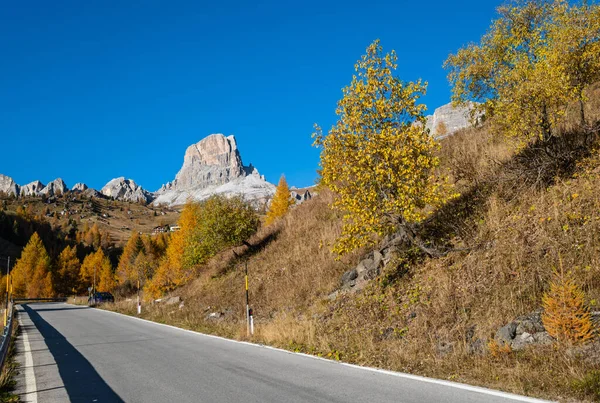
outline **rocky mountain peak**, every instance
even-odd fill
[[[231,180],[246,175],[237,146],[237,143],[233,135],[227,137],[222,134],[212,134],[195,144],[191,145],[186,149],[183,166],[177,174],[174,181],[163,186],[160,191],[173,190],[187,190],[193,188],[205,188],[211,186],[224,184]]]
[[[84,183],[79,182],[74,185],[71,190],[75,192],[83,192],[87,190],[88,188],[88,186]]]
[[[173,181],[162,186],[156,193],[158,196],[154,204],[183,204],[189,196],[197,200],[201,200],[217,193],[230,194],[241,194],[249,199],[256,200],[270,197],[274,191],[274,186],[266,181],[251,164],[247,167],[243,165],[235,137],[221,134],[212,134],[197,143],[189,146],[185,152],[183,165]]]
[[[111,180],[101,189],[101,193],[105,196],[120,200],[134,202],[141,202],[146,203],[152,200],[152,195],[130,179],[125,179],[125,177],[120,177]]]
[[[10,195],[17,196],[19,195],[19,187],[14,181],[11,177],[0,174],[0,192],[10,196]]]
[[[44,184],[38,180],[31,182],[21,187],[20,194],[20,196],[35,196],[39,195],[41,191],[45,188]]]
[[[65,183],[61,178],[58,178],[47,184],[44,188],[39,191],[39,194],[48,196],[61,195],[65,193],[69,190]]]

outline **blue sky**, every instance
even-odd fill
[[[314,183],[319,155],[311,146],[312,125],[317,122],[326,129],[335,122],[335,108],[343,87],[350,82],[355,62],[374,39],[379,38],[385,50],[395,49],[399,57],[398,75],[405,81],[421,78],[429,82],[428,95],[423,99],[430,111],[450,101],[450,90],[442,64],[448,55],[469,42],[478,41],[493,19],[499,2],[490,0],[438,1],[227,1],[79,1],[3,1],[0,17],[0,172],[14,178],[20,185],[38,179],[45,183],[61,176],[69,186],[79,181],[99,189],[113,177],[126,176],[152,192],[173,178],[180,168],[186,147],[213,133],[235,134],[245,165],[252,163],[273,183],[284,173],[291,185],[303,186]]]

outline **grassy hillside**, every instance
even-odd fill
[[[40,218],[38,220],[49,224],[53,229],[60,229],[63,233],[67,234],[73,231],[82,231],[86,227],[91,228],[96,224],[100,230],[109,232],[112,242],[121,247],[130,236],[133,231],[147,234],[152,232],[153,228],[159,225],[173,224],[177,222],[180,213],[174,209],[145,206],[139,204],[99,198],[91,198],[75,193],[69,193],[62,196],[43,200],[41,197],[9,198],[3,199],[0,205],[5,213],[15,215],[21,210],[21,215]]]
[[[184,305],[157,303],[145,306],[143,317],[188,328],[241,339],[245,337],[244,265],[247,260],[250,282],[250,301],[256,317],[256,341],[352,362],[492,387],[519,393],[563,400],[600,398],[600,346],[596,343],[582,349],[550,346],[533,346],[515,352],[492,349],[490,343],[499,328],[518,317],[539,310],[553,272],[561,266],[572,275],[585,292],[587,305],[595,311],[600,297],[600,165],[598,145],[582,147],[580,133],[567,126],[552,147],[561,152],[550,154],[536,143],[520,149],[492,135],[484,128],[466,130],[444,140],[440,156],[462,196],[435,213],[422,229],[437,244],[452,248],[443,258],[427,258],[412,249],[403,249],[363,291],[339,290],[341,274],[355,266],[368,251],[362,250],[338,260],[329,250],[341,231],[340,217],[328,207],[333,196],[323,188],[319,196],[293,209],[280,223],[260,231],[250,242],[254,248],[243,247],[223,252],[203,268],[198,279],[173,293],[183,299]],[[596,119],[600,118],[600,87],[592,88],[588,111]],[[122,301],[113,308],[134,314],[133,301]],[[554,169],[539,170],[546,163]]]

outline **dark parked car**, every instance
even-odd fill
[[[96,292],[91,296],[89,297],[88,304],[90,305],[94,305],[107,302],[114,302],[114,297],[111,293],[107,292]]]

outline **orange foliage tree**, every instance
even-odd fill
[[[191,236],[192,232],[198,221],[199,209],[198,204],[189,200],[185,205],[178,223],[180,230],[174,233],[171,237],[163,259],[151,281],[147,283],[144,289],[147,294],[153,297],[158,297],[164,292],[171,290],[191,279],[193,275],[193,271],[188,268],[184,268],[183,261],[187,241]]]
[[[543,300],[544,312],[542,316],[543,324],[550,335],[560,342],[564,343],[573,344],[583,343],[589,341],[593,336],[593,326],[590,313],[585,304],[584,299],[584,293],[573,280],[569,275],[564,274],[561,269],[561,273],[555,272],[554,279],[550,286],[550,290],[544,295]]]

